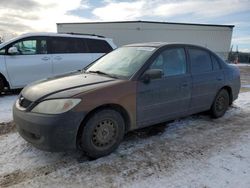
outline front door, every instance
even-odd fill
[[[187,112],[191,97],[191,75],[187,71],[187,65],[185,52],[184,48],[170,48],[172,49],[167,49],[160,53],[158,57],[154,60],[149,69],[161,69],[164,75],[159,79],[151,79],[149,83],[145,83],[141,81],[138,81],[137,90],[137,123],[139,127],[143,127],[148,125],[157,123],[169,120],[169,119],[181,116]]]
[[[5,60],[8,73],[12,87],[22,87],[34,81],[52,76],[52,67],[50,55],[47,54],[47,42],[45,38],[25,38],[27,39],[22,39],[11,44],[8,48],[13,46],[17,48],[19,53],[11,55],[7,53],[5,56]]]

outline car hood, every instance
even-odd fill
[[[82,92],[87,90],[88,86],[98,85],[99,88],[101,84],[105,84],[108,82],[114,82],[116,79],[98,75],[92,74],[76,73],[78,74],[72,74],[65,76],[53,78],[50,78],[38,81],[28,85],[22,90],[21,95],[25,98],[29,100],[35,102],[33,101],[41,100],[50,96],[56,96],[57,93],[62,93],[69,90],[73,90],[78,92]],[[70,97],[68,92],[67,94],[69,96],[63,96],[66,97]],[[70,93],[70,95],[77,94],[75,93]],[[79,88],[82,88],[80,91]]]

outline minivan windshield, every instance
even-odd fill
[[[153,47],[121,47],[104,56],[98,60],[85,71],[87,73],[94,73],[101,74],[113,77],[116,77],[124,79],[128,79],[142,67],[142,66],[153,53],[156,49]]]

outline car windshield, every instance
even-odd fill
[[[123,78],[124,79],[128,79],[139,70],[146,61],[152,54],[155,50],[155,48],[151,47],[121,47],[106,55],[101,58],[94,63],[94,64],[87,68],[85,72],[101,74],[113,77]]]

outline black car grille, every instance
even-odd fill
[[[19,98],[19,105],[24,108],[28,108],[31,104],[33,102],[29,100],[24,98],[25,97],[21,96]]]

